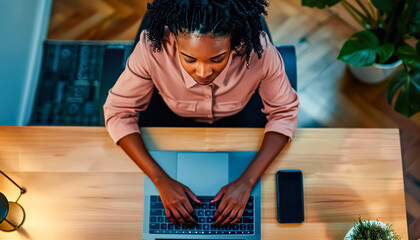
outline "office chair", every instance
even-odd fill
[[[267,122],[266,115],[261,112],[263,105],[261,98],[257,90],[244,109],[232,117],[226,117],[211,124],[203,123],[198,123],[192,120],[180,117],[170,110],[159,95],[158,90],[155,88],[148,107],[145,111],[139,112],[139,121],[138,123],[140,127],[252,127],[263,128]],[[297,78],[296,55],[294,45],[281,45],[276,47],[282,56],[284,62],[286,74],[287,75],[291,85],[296,92],[297,88]],[[140,25],[135,41],[135,46],[139,40],[139,37],[142,31],[147,28],[149,21],[148,14],[146,13]],[[265,20],[263,16],[261,16],[262,28],[268,35],[272,44],[272,39]],[[246,121],[246,119],[251,119],[250,121]]]

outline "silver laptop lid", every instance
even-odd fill
[[[194,155],[204,153],[204,155],[219,154],[228,154],[228,166],[224,167],[225,161],[223,160],[215,160],[217,165],[221,167],[226,168],[228,172],[228,183],[219,183],[222,185],[209,187],[209,189],[216,192],[213,194],[203,194],[208,196],[216,194],[220,188],[238,178],[256,155],[257,151],[240,151],[218,152],[196,152],[174,151],[149,151],[152,156],[165,171],[173,178],[179,181],[191,188],[196,195],[200,195],[200,186],[192,187],[194,184],[182,182],[183,181],[189,181],[193,179],[184,179],[179,175],[183,175],[182,171],[177,171],[180,167],[184,168],[184,166],[188,164],[188,159],[178,167],[178,154],[190,154]],[[149,233],[150,205],[150,195],[159,195],[159,192],[151,180],[145,175],[144,190],[143,221],[143,228],[142,235],[143,239],[148,240],[179,239],[179,240],[194,239],[218,239],[257,240],[261,240],[261,181],[257,182],[251,192],[251,194],[254,198],[254,208],[255,228],[253,234],[246,235],[240,234],[241,235],[232,234],[212,235],[178,234],[153,234]],[[226,172],[220,173],[220,169],[218,169],[219,173],[224,176]],[[193,165],[203,161],[194,161]],[[208,173],[213,172],[214,175],[214,168]],[[194,169],[198,167],[197,166],[190,168]],[[225,179],[224,177],[219,179]]]

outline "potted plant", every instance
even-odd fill
[[[386,79],[393,70],[402,64],[404,68],[393,76],[388,85],[388,102],[391,106],[395,97],[395,109],[396,111],[409,117],[420,111],[420,41],[420,0],[354,0],[351,4],[350,0],[302,0],[302,5],[321,9],[339,4],[359,23],[363,30],[354,34],[344,43],[340,52],[337,58],[347,63],[355,76],[362,80],[372,80],[375,82]],[[376,76],[375,71],[381,75]]]
[[[394,230],[392,229],[392,225],[386,224],[386,225],[378,220],[376,221],[362,221],[360,216],[357,223],[356,221],[353,227],[349,230],[344,239],[345,240],[397,240],[401,239],[401,236],[395,234]]]

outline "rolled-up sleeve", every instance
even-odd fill
[[[263,102],[264,108],[262,112],[266,114],[268,122],[265,127],[265,132],[277,132],[287,136],[289,142],[293,138],[296,128],[299,103],[298,97],[296,91],[291,86],[288,78],[285,72],[284,64],[281,55],[273,45],[268,42],[268,38],[266,38],[266,46],[263,61],[264,65],[262,75],[263,77],[260,83],[259,92]]]
[[[149,43],[147,43],[145,31],[143,31],[140,37],[140,40],[128,60],[125,69],[113,87],[109,91],[107,99],[103,107],[104,109],[105,126],[111,137],[117,145],[120,139],[132,133],[140,133],[137,121],[138,117],[137,112],[145,110],[149,103],[154,89],[150,70],[149,53],[150,55]]]

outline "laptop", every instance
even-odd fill
[[[144,190],[143,223],[143,239],[147,240],[180,239],[230,239],[253,240],[261,239],[261,185],[260,180],[256,183],[252,190],[244,212],[241,221],[230,226],[220,227],[214,228],[210,226],[213,224],[212,218],[217,208],[217,203],[209,203],[222,187],[238,178],[256,155],[256,151],[203,152],[171,151],[150,151],[151,155],[170,176],[190,188],[193,192],[204,204],[197,204],[190,200],[198,218],[198,223],[190,226],[175,226],[167,219],[163,205],[160,199],[158,190],[150,179],[145,175]]]

